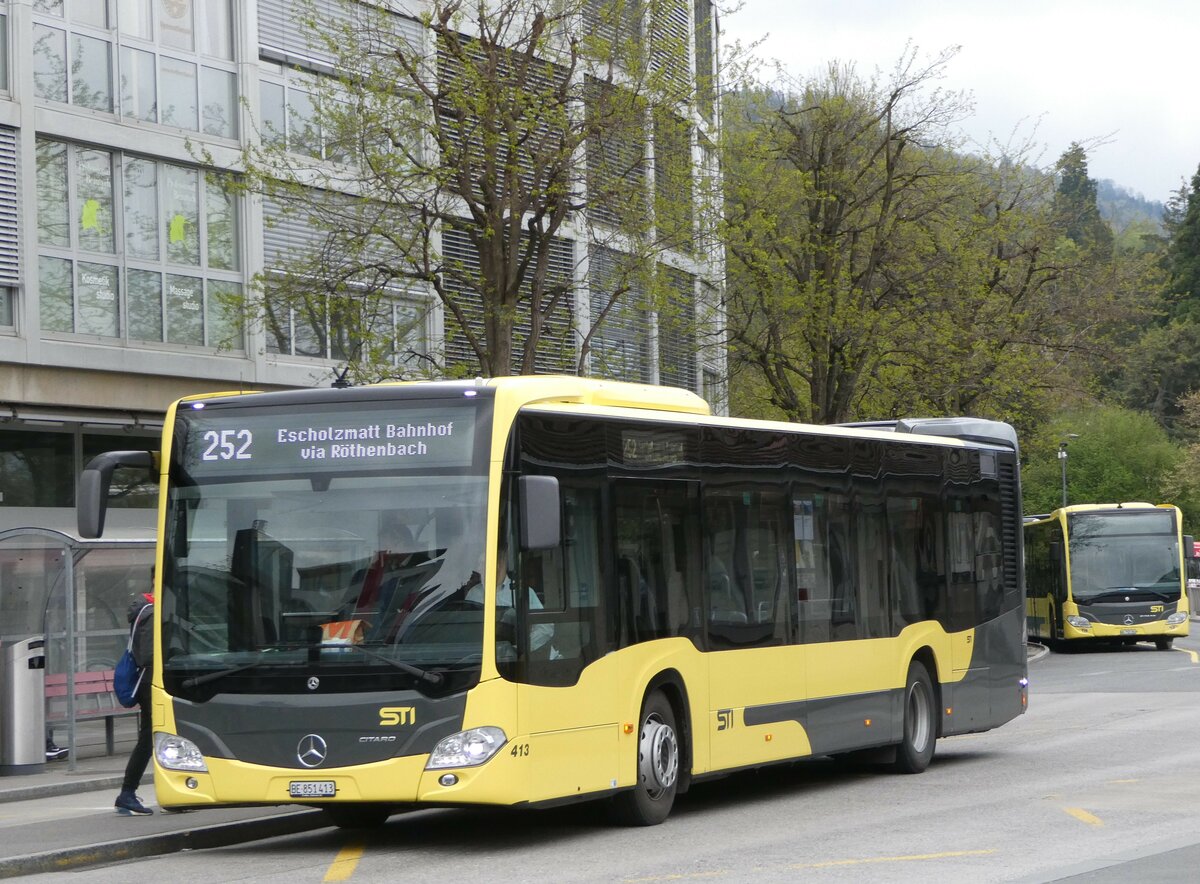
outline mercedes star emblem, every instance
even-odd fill
[[[327,743],[321,736],[314,734],[308,734],[299,741],[297,748],[297,757],[299,762],[306,767],[312,768],[321,765],[327,757]]]
[[[307,686],[309,690],[316,690],[319,686],[320,682],[319,677],[313,676],[307,680]]]

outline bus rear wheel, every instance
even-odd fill
[[[617,794],[613,800],[614,817],[620,823],[633,826],[647,826],[661,824],[671,811],[678,787],[681,767],[681,752],[673,707],[661,691],[655,691],[646,698],[641,712],[637,748],[637,782],[633,789]]]
[[[370,829],[377,828],[383,825],[391,814],[392,809],[388,805],[368,804],[349,804],[345,805],[328,805],[321,808],[331,824],[338,828],[347,829]]]
[[[937,709],[931,677],[923,663],[914,661],[910,666],[906,681],[903,703],[903,738],[896,748],[896,757],[892,768],[899,773],[920,773],[928,767],[933,757],[937,738]]]

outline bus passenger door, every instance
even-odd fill
[[[518,720],[531,760],[530,800],[538,801],[611,789],[616,772],[618,739],[618,672],[614,655],[613,602],[604,591],[601,555],[600,491],[597,486],[560,482],[563,535],[558,548],[519,552],[512,577],[526,591],[521,599],[518,680]],[[526,751],[523,743],[516,746],[517,753]]]

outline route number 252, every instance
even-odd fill
[[[219,431],[211,430],[204,433],[203,438],[207,445],[202,454],[202,461],[218,461],[252,459],[250,448],[254,439],[249,429],[230,429]]]

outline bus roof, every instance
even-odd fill
[[[972,418],[909,418],[897,420],[825,425],[812,425],[748,418],[725,418],[713,415],[707,402],[695,393],[680,388],[564,375],[530,375],[459,380],[405,381],[339,388],[326,387],[255,393],[246,391],[188,396],[180,402],[244,397],[255,405],[314,404],[352,400],[375,400],[393,395],[406,399],[455,398],[472,395],[506,399],[509,406],[581,406],[595,411],[641,410],[679,419],[686,415],[707,418],[715,423],[823,431],[833,434],[863,430],[911,434],[1002,447],[1018,451],[1015,429],[1003,422]]]

